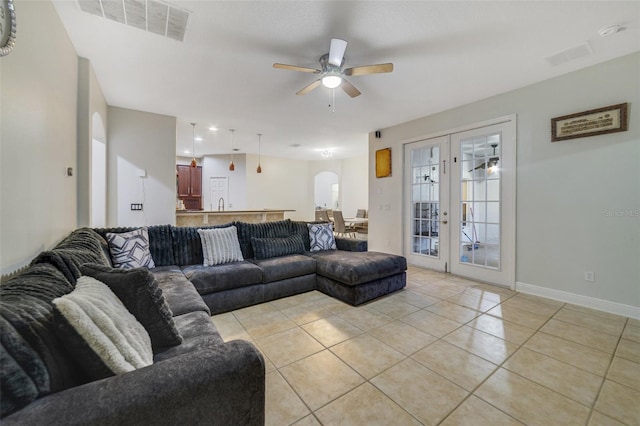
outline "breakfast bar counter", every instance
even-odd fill
[[[190,210],[176,210],[176,226],[204,226],[225,224],[234,221],[239,221],[252,223],[267,222],[283,220],[285,212],[294,212],[295,210],[262,209],[264,210],[240,210],[218,211]]]

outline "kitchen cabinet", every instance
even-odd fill
[[[193,167],[186,165],[177,165],[177,197],[183,201],[186,209],[189,210],[202,210],[202,166]]]

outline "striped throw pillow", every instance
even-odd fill
[[[238,239],[237,229],[234,225],[226,228],[202,229],[198,229],[202,244],[204,262],[204,266],[211,266],[244,260]]]

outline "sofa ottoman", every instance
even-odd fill
[[[406,258],[391,254],[375,252],[346,252],[339,250],[333,250],[308,253],[316,260],[317,286],[318,290],[353,305],[359,305],[368,301],[406,287],[406,272],[407,267]]]

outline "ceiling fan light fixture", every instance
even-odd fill
[[[331,74],[332,75],[327,75],[322,78],[322,84],[326,87],[330,89],[332,89],[336,88],[340,86],[342,82],[342,78],[340,76]]]

